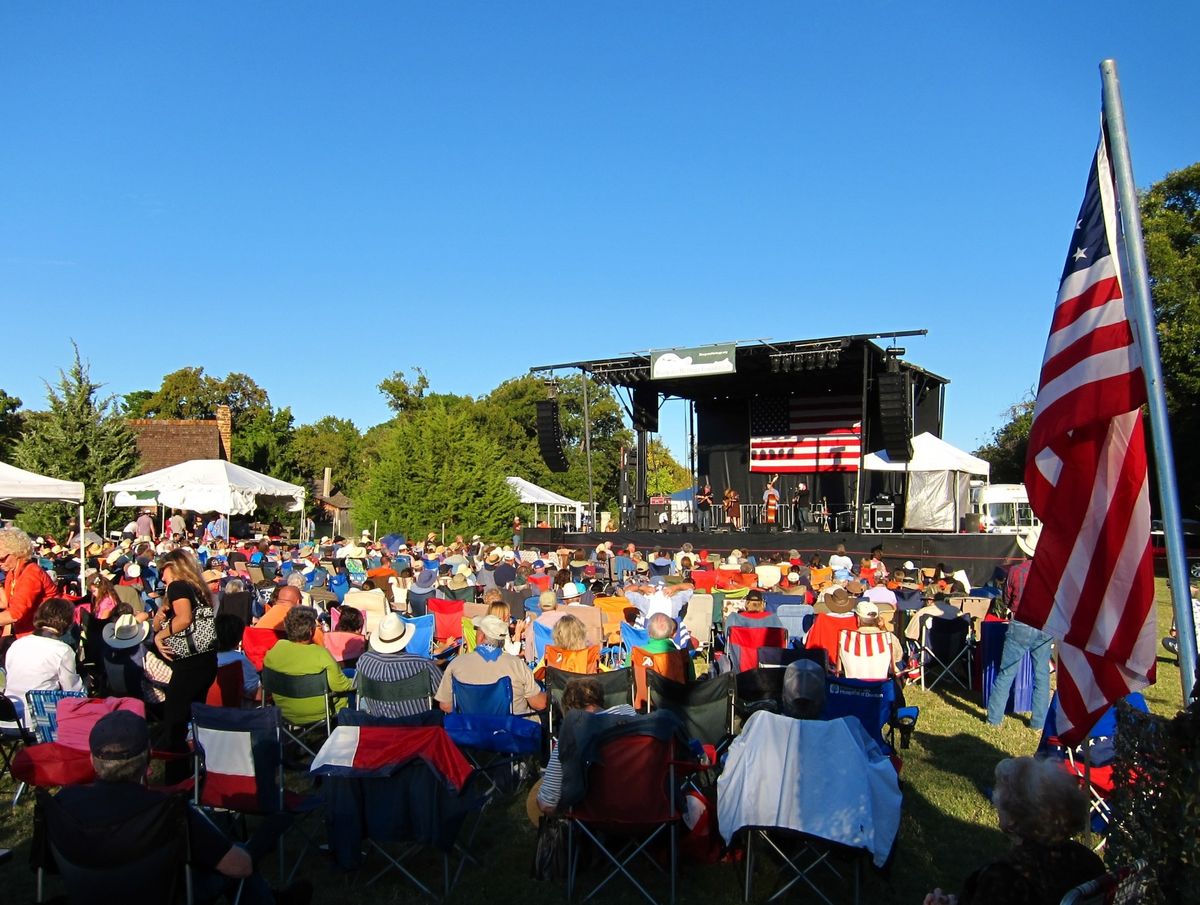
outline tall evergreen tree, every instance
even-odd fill
[[[414,534],[445,528],[448,535],[476,532],[492,535],[502,534],[518,510],[517,497],[505,481],[502,453],[495,441],[478,430],[468,407],[448,405],[436,398],[407,413],[381,439],[378,459],[355,498],[354,518],[357,523],[368,524],[378,519],[381,533],[399,530]]]
[[[86,514],[95,519],[101,510],[103,485],[129,477],[137,468],[138,456],[134,435],[117,411],[115,396],[97,398],[102,385],[92,381],[88,365],[82,361],[78,347],[74,344],[74,362],[67,372],[61,371],[57,386],[47,385],[48,410],[31,417],[14,452],[14,463],[22,468],[53,477],[83,482],[86,490]],[[70,514],[63,506],[41,504],[28,507],[18,520],[25,529],[38,533],[63,533]]]

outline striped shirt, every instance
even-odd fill
[[[432,697],[442,679],[442,671],[433,660],[403,652],[396,654],[383,654],[369,650],[358,659],[356,666],[356,675],[379,682],[396,682],[424,672],[428,673],[430,684],[430,699],[418,699],[401,702],[386,702],[370,699],[359,694],[358,703],[359,709],[371,715],[387,717],[415,716],[429,711]]]

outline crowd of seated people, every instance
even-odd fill
[[[201,536],[137,537],[90,545],[84,568],[84,596],[69,600],[58,586],[28,614],[18,606],[0,609],[18,629],[7,651],[7,694],[19,703],[31,688],[141,697],[146,706],[156,747],[178,755],[168,779],[189,770],[187,726],[191,704],[204,701],[221,667],[238,665],[242,707],[264,704],[263,668],[287,676],[324,675],[334,710],[351,706],[379,718],[407,718],[431,712],[456,712],[455,685],[486,686],[506,678],[511,684],[511,715],[539,722],[548,705],[537,638],[564,652],[620,648],[620,656],[605,658],[600,670],[629,667],[631,650],[606,613],[613,612],[643,639],[645,653],[688,652],[687,681],[701,681],[730,667],[721,638],[691,636],[689,607],[713,608],[711,594],[726,593],[721,630],[785,627],[774,611],[784,603],[811,606],[814,618],[804,640],[791,642],[822,653],[828,673],[878,681],[903,676],[906,657],[897,595],[917,590],[928,608],[946,608],[945,597],[964,590],[942,566],[923,571],[910,562],[888,566],[878,548],[855,564],[843,547],[806,559],[796,550],[753,556],[738,549],[722,554],[685,543],[677,550],[602,543],[591,549],[516,550],[506,543],[488,544],[481,538],[378,544],[366,533],[354,539],[322,538],[306,544],[231,539],[210,522]],[[456,637],[439,637],[417,652],[410,648],[433,601],[463,601],[463,631]],[[428,679],[427,696],[391,701],[361,693],[352,701],[356,680],[371,687],[402,682],[421,674]],[[324,699],[268,696],[289,723],[309,724],[324,717]],[[562,709],[604,710],[599,684],[571,682]],[[551,771],[537,802],[548,813],[557,806]],[[12,536],[28,562],[41,549],[30,541],[28,551]],[[595,625],[604,626],[599,639],[588,635]]]

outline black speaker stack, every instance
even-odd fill
[[[635,430],[657,433],[659,429],[659,419],[658,396],[657,391],[651,386],[639,386],[633,389],[633,426]]]
[[[562,433],[559,418],[559,406],[556,400],[537,401],[537,428],[540,451],[543,459],[551,472],[564,472],[568,470],[568,464],[562,444]]]
[[[908,375],[897,371],[885,371],[877,377],[882,444],[891,462],[907,462],[911,459],[910,440],[912,433],[911,410],[909,395]]]

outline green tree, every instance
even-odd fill
[[[14,451],[14,461],[19,467],[53,477],[84,482],[87,514],[94,519],[101,509],[103,485],[129,477],[136,470],[138,459],[135,439],[124,419],[116,410],[115,397],[97,398],[102,385],[92,381],[88,364],[82,362],[78,347],[74,345],[74,361],[68,371],[61,371],[56,387],[47,386],[48,410],[31,419]],[[63,534],[70,514],[62,505],[38,504],[27,508],[18,520],[27,530],[37,533]]]
[[[477,532],[487,535],[501,534],[517,510],[517,498],[505,481],[501,450],[494,440],[476,429],[476,423],[468,410],[435,400],[410,411],[380,438],[379,458],[356,493],[354,516],[357,523],[369,524],[378,519],[381,532],[403,531],[419,534],[445,526],[448,534]]]
[[[293,464],[290,448],[293,435],[293,417],[289,407],[273,410],[269,407],[255,410],[248,415],[244,415],[234,427],[232,441],[232,460],[236,463],[264,474],[294,482],[299,476]]]
[[[691,485],[691,475],[688,469],[676,461],[670,450],[657,438],[652,438],[648,444],[647,455],[647,485],[648,495],[670,495]]]
[[[1021,400],[1009,407],[1005,414],[1008,420],[1000,427],[993,431],[991,441],[975,451],[975,455],[991,463],[990,480],[994,483],[1023,483],[1026,457],[1035,401],[1031,388]]]
[[[216,378],[205,374],[203,367],[185,367],[165,375],[159,390],[152,392],[138,391],[125,397],[130,416],[188,419],[205,419],[213,417],[218,405],[227,405],[230,409],[234,432],[238,430],[241,422],[252,418],[261,412],[272,410],[268,393],[247,375],[233,371],[224,378]],[[133,406],[138,407],[138,414],[134,415]]]
[[[388,406],[399,415],[420,407],[424,399],[425,393],[429,386],[427,376],[420,367],[414,367],[413,372],[415,377],[409,378],[403,370],[398,370],[378,384],[378,388],[386,398]]]
[[[124,394],[121,399],[120,408],[125,417],[137,419],[145,417],[147,404],[155,397],[155,392],[143,389]]]
[[[307,487],[321,482],[325,468],[330,467],[333,487],[347,492],[361,476],[363,437],[351,420],[327,416],[314,423],[297,428],[290,443],[290,455],[294,471],[302,477]]]
[[[1200,162],[1167,175],[1141,196],[1141,211],[1144,236],[1173,440],[1181,503],[1185,517],[1195,517],[1200,511],[1200,473],[1182,466],[1200,441],[1200,257]]]
[[[0,389],[0,461],[8,461],[11,457],[13,448],[21,433],[23,426],[23,418],[19,412],[23,400],[8,394]]]

